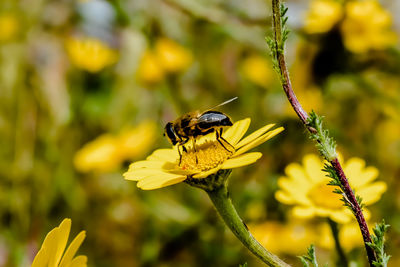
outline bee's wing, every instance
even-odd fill
[[[230,125],[232,124],[228,116],[221,112],[217,111],[206,111],[198,118],[195,124],[199,125],[200,128],[209,128],[215,126],[225,126]]]

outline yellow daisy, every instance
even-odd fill
[[[243,74],[247,79],[256,84],[265,88],[269,86],[273,80],[273,76],[274,77],[271,65],[268,60],[264,57],[259,55],[252,55],[243,60],[241,64],[241,69]]]
[[[93,73],[99,72],[106,67],[116,63],[118,60],[118,52],[110,47],[105,43],[97,38],[88,37],[80,38],[72,37],[66,40],[66,49],[71,62],[77,67]]]
[[[129,127],[125,129],[118,134],[114,135],[107,133],[100,136],[83,146],[76,154],[74,158],[74,164],[77,169],[82,172],[89,172],[91,171],[103,173],[115,170],[126,160],[132,160],[141,156],[148,152],[155,142],[156,124],[151,121],[146,121],[141,123],[136,127]]]
[[[71,219],[64,219],[59,226],[50,231],[47,235],[43,243],[41,248],[34,259],[32,267],[86,267],[87,265],[87,256],[80,256],[74,257],[78,249],[82,243],[85,237],[85,231],[81,231],[74,239],[69,246],[65,252],[65,250],[69,235],[71,226]]]
[[[159,65],[166,71],[174,73],[177,72],[182,71],[188,68],[191,64],[193,60],[193,56],[192,56],[191,52],[184,47],[174,41],[170,39],[165,38],[161,38],[156,41],[155,48],[155,54],[157,57]]]
[[[176,146],[170,149],[159,149],[155,151],[145,160],[132,163],[124,176],[127,180],[138,181],[137,186],[144,190],[150,190],[164,187],[170,185],[179,183],[190,177],[199,179],[204,178],[216,173],[220,170],[230,169],[252,164],[263,155],[259,152],[244,153],[263,143],[283,131],[283,126],[269,131],[275,124],[269,124],[263,127],[242,139],[250,124],[250,119],[248,118],[237,122],[223,133],[222,137],[233,146],[234,150],[229,151],[222,146],[215,138],[215,134],[208,135],[201,138],[197,141],[195,149],[189,144],[187,147],[187,151],[182,154],[181,160]]]
[[[145,52],[140,62],[138,69],[137,75],[139,79],[140,80],[145,83],[151,83],[149,84],[160,82],[165,76],[165,72],[163,68],[160,64],[155,53],[149,50]]]
[[[392,24],[392,15],[382,7],[378,1],[374,0],[368,0],[366,1],[348,2],[345,7],[346,13],[345,19],[341,25],[341,29],[343,36],[344,44],[349,51],[356,53],[364,53],[370,50],[382,50],[397,44],[397,38],[396,33],[391,30]]]
[[[352,217],[352,213],[348,208],[343,206],[343,202],[340,200],[341,196],[332,192],[334,187],[327,185],[330,180],[322,170],[324,162],[316,155],[312,154],[308,154],[303,159],[303,166],[296,163],[289,164],[285,169],[286,177],[279,178],[278,183],[280,189],[276,193],[276,199],[284,204],[294,205],[293,212],[294,216],[301,218],[309,218],[315,216],[328,217],[339,223],[348,223]],[[346,174],[350,184],[353,189],[363,199],[363,203],[366,207],[378,201],[387,188],[386,183],[381,181],[373,182],[378,177],[379,171],[374,167],[365,167],[365,161],[359,158],[352,158],[343,164],[344,173]],[[369,217],[368,210],[364,209],[366,217]]]
[[[343,15],[343,10],[342,6],[338,1],[328,0],[313,0],[311,4],[309,11],[306,16],[305,21],[304,29],[307,33],[314,34],[322,33],[327,32],[333,28],[339,21]]]

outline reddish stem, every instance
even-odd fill
[[[367,245],[367,242],[372,242],[369,230],[364,216],[362,212],[362,209],[358,203],[354,193],[349,184],[348,180],[345,175],[341,165],[337,158],[335,158],[330,162],[339,178],[342,185],[342,187],[347,199],[351,204],[353,212],[356,218],[360,228],[369,260],[370,266],[374,266],[371,261],[376,261],[376,256],[372,248]]]
[[[302,107],[297,98],[293,90],[287,68],[284,55],[282,41],[282,36],[280,6],[280,0],[272,0],[273,20],[274,38],[276,53],[276,59],[278,63],[280,72],[282,86],[291,105],[303,124],[310,133],[315,133],[315,129],[309,126],[307,122],[309,115]],[[346,199],[350,202],[351,207],[359,225],[363,238],[370,266],[373,267],[373,261],[376,261],[376,256],[374,252],[367,244],[367,242],[371,242],[371,238],[368,227],[360,206],[353,192],[343,171],[343,169],[337,158],[329,161],[340,179]]]

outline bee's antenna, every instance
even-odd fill
[[[236,97],[230,99],[212,108],[213,109],[217,108],[218,107],[222,106],[231,102],[237,99],[238,99],[237,95]]]

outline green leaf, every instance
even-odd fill
[[[376,255],[377,260],[372,262],[375,267],[387,267],[388,262],[391,256],[386,254],[384,250],[384,240],[385,242],[384,236],[390,226],[390,225],[385,224],[385,223],[384,219],[382,222],[376,225],[375,226],[373,230],[374,234],[371,235],[371,238],[372,242],[367,242],[367,245],[373,249]]]
[[[301,261],[303,265],[303,267],[307,267],[311,266],[314,267],[318,267],[318,264],[316,259],[315,248],[313,244],[307,249],[307,254],[302,256],[299,256],[299,258]]]

